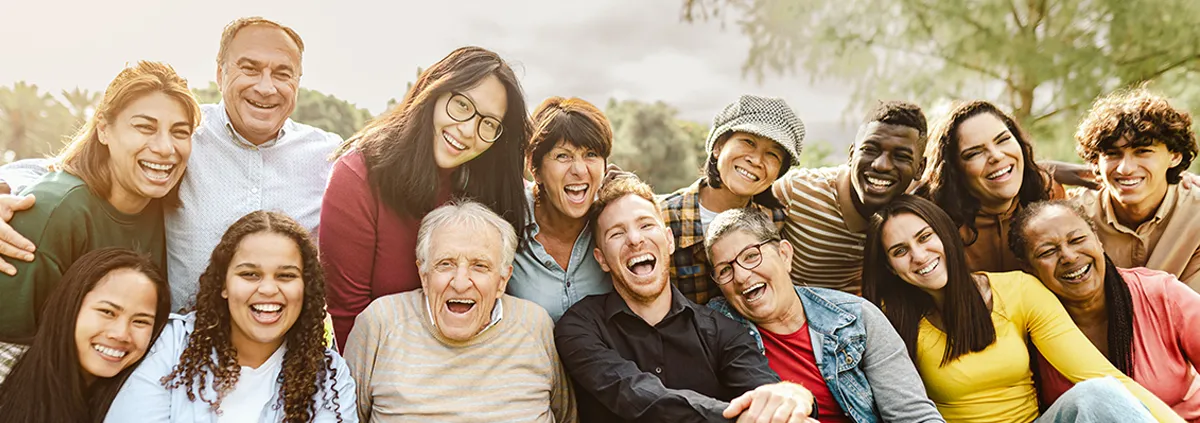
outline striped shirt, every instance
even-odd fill
[[[835,289],[855,294],[860,294],[867,222],[854,207],[849,165],[815,169],[796,168],[792,170],[774,183],[775,196],[785,205],[787,215],[782,234],[794,247],[791,275],[796,284]]]
[[[358,385],[358,405],[360,420],[379,422],[404,421],[471,422],[577,422],[575,399],[553,343],[553,323],[546,311],[533,302],[503,295],[504,317],[478,335],[464,342],[445,339],[431,323],[423,289],[379,297],[359,315],[347,341],[345,358]]]

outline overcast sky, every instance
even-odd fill
[[[744,92],[784,97],[805,122],[817,125],[841,121],[850,90],[831,83],[811,84],[807,76],[770,76],[761,84],[740,74],[750,42],[731,25],[724,29],[717,23],[681,23],[681,0],[455,0],[397,1],[329,0],[209,1],[127,0],[28,1],[0,0],[0,40],[5,40],[0,61],[0,86],[22,79],[54,91],[77,86],[101,91],[126,62],[144,59],[168,61],[194,86],[205,86],[215,76],[215,57],[223,25],[240,16],[260,15],[294,27],[306,42],[302,86],[338,96],[378,114],[389,99],[400,96],[407,82],[414,80],[417,66],[429,66],[458,46],[473,44],[492,49],[512,63],[522,81],[531,108],[549,95],[578,96],[603,107],[610,98],[665,102],[679,109],[683,118],[707,123],[722,106]]]

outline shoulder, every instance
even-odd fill
[[[561,316],[555,326],[556,333],[562,328],[569,326],[589,325],[589,322],[600,322],[603,318],[605,304],[609,297],[617,295],[615,291],[606,294],[592,295],[585,297],[567,309],[565,313]]]
[[[1161,303],[1171,299],[1172,295],[1176,293],[1178,288],[1190,289],[1171,273],[1142,267],[1136,268],[1118,268],[1119,272],[1133,294],[1142,296],[1156,303]]]
[[[343,140],[340,135],[327,131],[317,127],[297,122],[289,118],[286,122],[284,127],[287,132],[285,136],[295,142],[327,147],[330,153],[341,144]]]
[[[340,175],[348,172],[354,175],[357,179],[365,181],[367,177],[367,166],[363,154],[358,150],[352,150],[335,159],[332,172],[335,175]]]
[[[399,325],[413,321],[412,317],[423,316],[421,309],[424,305],[424,295],[421,289],[392,294],[376,298],[361,312],[357,320],[388,322],[387,326]]]
[[[818,168],[794,168],[788,171],[780,180],[793,186],[800,187],[806,186],[817,188],[829,188],[835,186],[837,178],[840,173],[849,169],[845,164],[837,166]]]
[[[705,306],[718,313],[735,320],[742,316],[736,311],[725,297],[722,296],[711,299]]]
[[[838,290],[818,287],[799,287],[798,290],[805,293],[828,302],[834,305],[852,310],[857,310],[862,304],[867,302],[864,298]]]
[[[699,191],[699,185],[703,179],[698,179],[697,181],[688,186],[679,189],[671,193],[660,197],[658,200],[660,206],[665,213],[667,209],[676,210],[682,208],[686,200],[691,197],[698,195]]]
[[[167,322],[159,336],[147,353],[147,358],[156,357],[162,362],[172,363],[176,362],[188,344],[195,325],[195,311],[183,315],[172,313],[168,316]]]
[[[554,323],[545,309],[531,301],[505,294],[504,293],[501,297],[503,305],[505,317],[511,316],[523,327],[533,329],[534,333],[544,330],[552,330]]]
[[[36,199],[33,207],[27,211],[15,214],[12,220],[12,225],[16,227],[32,224],[37,226],[28,228],[40,230],[49,220],[65,220],[72,221],[76,219],[91,215],[97,208],[92,206],[95,201],[103,201],[95,196],[80,178],[63,171],[57,171],[46,175],[33,185],[24,190],[23,195],[34,194]],[[18,228],[19,231],[26,228]]]
[[[1176,190],[1176,204],[1191,206],[1200,207],[1200,186],[1185,187],[1182,183],[1171,184],[1170,189]],[[1189,211],[1198,210],[1196,209],[1189,209]],[[1189,213],[1193,215],[1197,213]]]

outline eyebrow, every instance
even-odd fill
[[[264,63],[260,61],[254,59],[243,57],[236,62],[240,65],[243,64],[247,64],[254,67],[259,68],[265,67]],[[289,71],[294,72],[291,66],[285,63],[281,63],[272,71]]]
[[[931,227],[927,225],[920,229],[911,236],[915,238],[927,230],[931,230]],[[890,251],[897,247],[904,245],[904,242],[900,242],[887,247],[886,251]]]
[[[106,300],[101,300],[98,302],[106,304],[111,307],[121,312],[125,311],[124,307],[110,301]],[[136,318],[138,316],[147,317],[151,319],[155,319],[156,315],[152,313],[148,313],[141,312],[133,314]]]
[[[992,139],[993,142],[998,141],[1007,135],[1011,136],[1010,131],[1006,128],[995,135]],[[983,145],[978,145],[962,150],[960,153],[960,155],[976,150],[979,150],[983,148]]]
[[[497,117],[493,114],[486,114],[482,113],[482,111],[479,107],[479,102],[476,101],[469,93],[465,92],[457,92],[467,98],[468,98],[475,107],[477,113],[482,116],[492,118],[502,122],[501,118]],[[507,96],[507,90],[506,93]]]
[[[151,121],[155,123],[158,123],[158,119],[144,114],[138,114],[131,116],[131,118],[129,119],[140,118],[145,119]]]

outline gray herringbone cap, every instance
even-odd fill
[[[728,132],[744,132],[772,139],[785,149],[791,157],[791,165],[799,165],[799,158],[805,134],[805,127],[789,105],[782,98],[743,95],[735,102],[730,104],[715,116],[706,143],[706,153],[711,155],[717,139]]]

